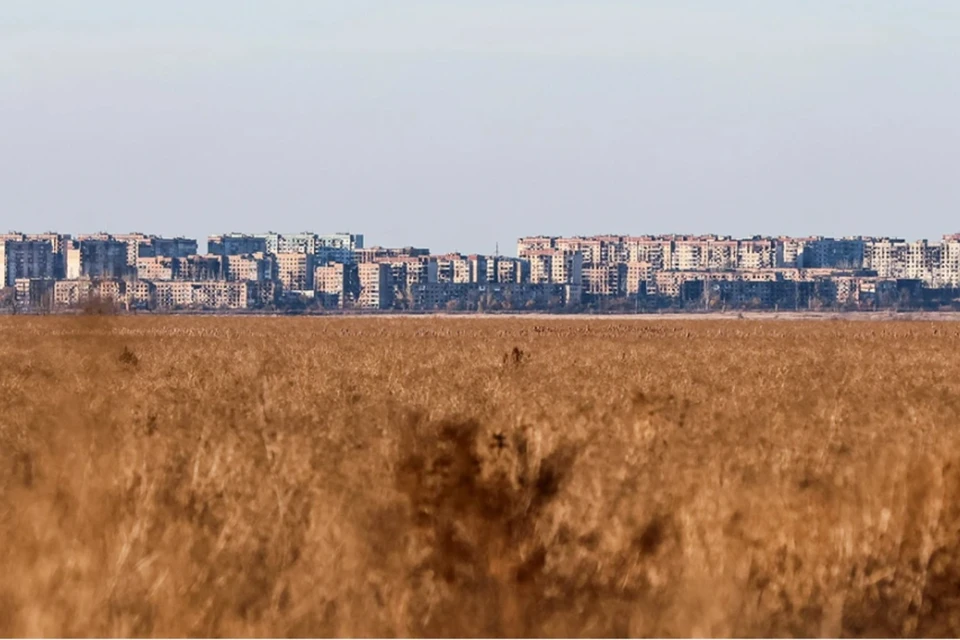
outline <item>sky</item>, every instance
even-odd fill
[[[0,0],[0,229],[158,233],[199,237],[226,231],[348,231],[365,234],[367,246],[423,245],[437,251],[514,253],[517,236],[664,233],[890,235],[915,239],[960,231],[960,2],[952,0],[724,0],[163,0]]]

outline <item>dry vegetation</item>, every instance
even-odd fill
[[[875,322],[631,321],[476,319],[311,319],[91,317],[0,318],[0,635],[140,636],[651,635],[956,635],[960,633],[960,453],[956,437],[960,404],[960,324]]]

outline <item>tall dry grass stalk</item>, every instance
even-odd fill
[[[0,635],[135,636],[673,636],[960,635],[960,452],[956,438],[960,401],[960,325],[928,323],[587,321],[583,320],[146,318],[91,315],[73,318],[6,318],[0,326]]]

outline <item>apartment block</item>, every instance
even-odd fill
[[[355,292],[359,289],[359,279],[356,265],[340,263],[331,263],[316,267],[314,273],[314,284],[316,295],[324,307],[331,308],[344,308],[353,302]]]
[[[317,254],[319,263],[337,262],[346,263],[354,263],[356,259],[355,252],[364,247],[364,235],[341,232],[332,234],[319,235],[317,246]]]
[[[125,234],[108,234],[104,233],[80,236],[80,239],[95,240],[113,240],[125,243],[127,250],[127,264],[131,267],[136,267],[138,258],[157,257],[179,258],[197,254],[197,240],[182,237],[168,238],[136,232]]]
[[[602,263],[600,264],[588,264],[582,267],[582,275],[583,293],[593,296],[615,297],[624,295],[627,285],[627,265],[622,263]]]
[[[286,291],[313,291],[314,285],[315,255],[311,253],[297,252],[276,253],[278,280]]]
[[[266,238],[247,234],[230,233],[209,236],[207,252],[213,255],[223,256],[246,255],[264,253],[268,251]]]
[[[531,270],[531,261],[524,259],[518,259],[499,257],[488,263],[488,282],[504,284],[523,284],[530,283],[532,279]]]
[[[356,304],[359,308],[372,309],[389,309],[393,302],[393,288],[391,278],[391,266],[386,263],[360,263],[358,267],[359,290]]]
[[[531,282],[535,284],[562,284],[578,286],[582,285],[582,277],[583,255],[578,251],[570,252],[557,249],[531,252],[529,257],[531,266]]]
[[[13,286],[17,279],[55,278],[56,274],[56,262],[52,243],[47,240],[0,240],[0,268],[2,268],[2,286],[8,287]]]
[[[941,287],[960,287],[960,234],[944,235],[941,245],[941,253],[939,269],[939,274],[937,281]]]
[[[467,257],[469,271],[470,271],[469,281],[472,283],[482,284],[490,281],[488,267],[491,258],[481,255],[474,254]]]
[[[218,280],[222,279],[223,269],[223,258],[215,255],[192,255],[175,259],[178,266],[178,270],[177,279],[189,281],[195,281]]]
[[[16,300],[19,305],[32,309],[49,310],[53,305],[54,288],[56,281],[52,278],[18,278],[14,282]]]
[[[246,254],[227,254],[222,256],[223,272],[224,279],[231,281],[238,281],[247,280],[261,283],[277,279],[279,271],[276,255],[261,252]]]
[[[671,241],[648,236],[628,237],[625,241],[627,249],[628,262],[649,264],[653,271],[659,271],[672,267]]]
[[[54,286],[54,304],[59,307],[74,307],[95,301],[104,302],[124,307],[127,297],[127,287],[128,283],[122,280],[110,278],[94,279],[83,278],[85,279],[71,279],[57,281]]]
[[[157,308],[166,310],[198,308],[221,309],[247,309],[253,307],[258,301],[258,293],[256,284],[249,282],[231,282],[222,281],[172,281],[155,283],[155,295]]]
[[[179,263],[177,259],[168,257],[139,257],[136,261],[136,268],[137,278],[142,280],[157,281],[164,281],[177,279],[179,275]]]
[[[359,263],[374,262],[379,261],[396,259],[394,258],[426,257],[430,255],[430,250],[426,248],[407,247],[397,248],[387,248],[377,246],[373,247],[354,250],[355,260]]]
[[[768,269],[776,266],[777,251],[775,241],[770,239],[755,238],[748,240],[740,240],[737,247],[737,259],[736,268],[745,270],[762,269]]]
[[[93,278],[123,278],[134,270],[128,266],[128,255],[126,243],[109,238],[105,239],[89,237],[73,240],[66,250],[66,279]]]
[[[473,269],[470,261],[464,256],[460,254],[447,254],[434,257],[437,264],[437,282],[441,283],[464,284],[468,284],[472,282]]]
[[[646,294],[648,290],[655,290],[653,279],[654,270],[649,262],[638,262],[633,261],[626,263],[625,284],[625,295],[634,296],[642,294]]]
[[[546,236],[534,236],[530,237],[519,238],[517,246],[517,256],[520,258],[527,258],[529,253],[552,250],[556,248],[556,242],[557,238]]]

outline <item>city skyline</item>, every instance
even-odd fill
[[[840,238],[657,234],[584,236],[527,236],[517,239],[515,255],[433,251],[424,246],[387,247],[366,244],[364,233],[227,233],[210,235],[204,252],[195,238],[103,233],[72,235],[52,232],[37,234],[7,233],[0,236],[0,266],[7,309],[68,310],[99,299],[130,309],[169,311],[196,309],[241,311],[252,309],[422,311],[552,310],[574,312],[634,306],[634,311],[693,307],[707,311],[730,308],[829,308],[850,310],[921,307],[942,310],[960,308],[960,234],[944,234],[939,240],[854,236]]]
[[[369,246],[386,247],[401,247],[428,246],[437,255],[454,253],[488,255],[498,254],[509,257],[517,257],[517,241],[529,237],[580,238],[619,237],[668,237],[687,238],[712,237],[745,240],[757,238],[778,239],[782,238],[867,239],[887,239],[908,242],[936,242],[945,237],[960,234],[960,224],[956,230],[946,229],[935,235],[903,234],[857,233],[840,235],[825,233],[795,234],[782,233],[778,234],[758,233],[739,234],[709,230],[629,233],[613,232],[561,234],[547,231],[518,236],[507,242],[496,242],[487,250],[473,251],[455,247],[436,249],[427,242],[395,243],[377,241],[378,235],[358,234],[366,239],[373,239],[373,243],[366,242]],[[326,235],[353,234],[344,230],[322,233],[312,231],[308,228],[296,230],[292,229],[257,231],[234,229],[229,231],[195,235],[183,232],[161,232],[149,229],[149,225],[141,225],[137,228],[120,231],[107,229],[85,230],[52,229],[19,225],[0,231],[0,237],[11,234],[35,235],[56,234],[74,238],[102,235],[122,236],[138,234],[151,237],[187,239],[197,240],[198,253],[209,253],[208,241],[214,237],[231,234],[242,235],[254,235],[275,234],[281,236],[294,236],[304,234]]]
[[[717,230],[735,234],[935,236],[960,207],[956,180],[960,70],[950,62],[960,56],[960,5],[945,0],[783,3],[731,0],[720,5],[702,0],[484,2],[482,7],[439,0],[337,2],[222,0],[133,3],[126,1],[9,0],[0,33],[0,117],[7,126],[0,166],[0,205],[3,221],[23,219],[45,228],[121,228],[130,215],[152,221],[150,233],[199,237],[227,226],[297,230],[348,218],[357,228],[376,229],[382,245],[425,243],[439,251],[489,252],[535,232],[595,234],[638,227],[657,232]]]

